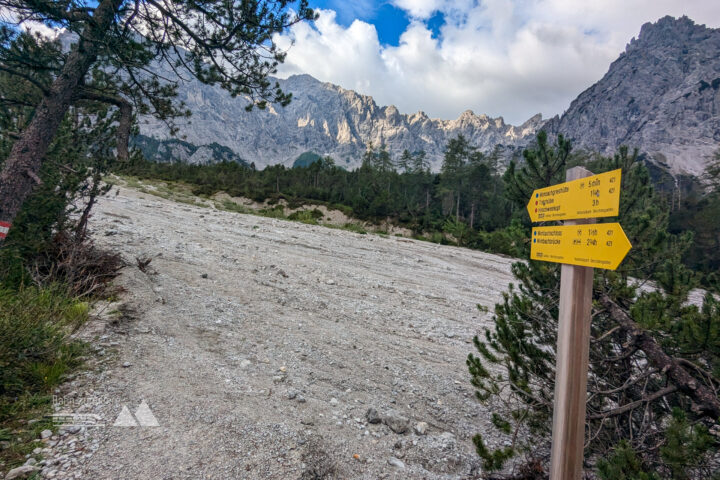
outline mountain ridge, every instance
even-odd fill
[[[636,147],[661,168],[675,174],[700,175],[712,154],[720,145],[720,30],[698,25],[688,18],[663,17],[656,22],[643,25],[637,38],[633,38],[601,79],[580,94],[561,115],[545,120],[538,113],[519,126],[506,124],[502,117],[494,118],[467,110],[454,120],[433,119],[422,112],[402,113],[393,105],[379,106],[372,97],[303,74],[277,80],[284,91],[293,93],[293,100],[286,108],[270,105],[264,110],[244,111],[250,100],[239,97],[234,99],[218,87],[206,86],[195,80],[180,84],[179,97],[193,113],[192,123],[180,127],[180,138],[197,147],[211,144],[226,147],[239,157],[260,167],[278,163],[290,166],[304,152],[333,156],[338,165],[349,169],[358,166],[368,143],[378,146],[385,143],[393,156],[399,156],[403,150],[425,151],[434,170],[439,170],[446,142],[462,133],[473,146],[487,153],[500,147],[504,158],[515,154],[533,140],[541,127],[553,135],[564,134],[579,148],[612,155],[621,144]],[[169,137],[166,124],[144,116],[140,121],[140,134],[165,142]],[[217,161],[211,156],[181,154],[179,161]]]
[[[448,140],[462,133],[472,144],[485,151],[490,151],[498,145],[515,148],[524,146],[544,122],[538,113],[520,126],[505,124],[503,117],[493,118],[467,110],[454,120],[444,120],[431,118],[421,111],[410,114],[400,113],[395,105],[379,106],[372,97],[326,82],[322,82],[306,74],[277,79],[284,91],[293,93],[293,101],[286,107],[270,105],[264,110],[244,111],[250,101],[242,98],[233,99],[217,87],[211,87],[192,81],[182,84],[178,96],[193,113],[190,124],[180,126],[180,135],[184,141],[196,145],[215,143],[228,147],[248,162],[253,162],[259,167],[280,163],[290,166],[302,153],[310,151],[323,156],[330,155],[342,166],[349,168],[358,166],[368,143],[378,146],[386,144],[392,155],[399,155],[404,150],[425,151],[432,166],[437,170],[442,162],[442,153]],[[143,117],[140,121],[141,135],[158,139],[168,138],[167,125],[150,117]],[[181,161],[193,161],[188,157],[180,157]]]
[[[621,144],[638,148],[660,166],[675,174],[684,173],[698,176],[702,173],[710,157],[720,146],[720,30],[699,25],[685,16],[678,18],[666,16],[654,23],[644,23],[637,38],[633,38],[601,79],[579,95],[562,115],[550,118],[543,128],[554,134],[561,133],[572,140],[575,146],[605,154],[612,154]]]

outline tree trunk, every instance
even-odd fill
[[[661,371],[678,390],[688,396],[694,403],[693,410],[714,420],[720,419],[720,400],[713,391],[694,378],[680,363],[676,358],[666,354],[656,340],[644,330],[623,310],[604,293],[600,298],[600,302],[610,315],[632,339],[635,346],[644,352],[649,364]]]
[[[89,91],[81,88],[76,98],[78,100],[82,99],[98,101],[114,105],[119,109],[119,117],[116,135],[117,141],[117,158],[121,161],[129,161],[129,141],[132,124],[132,105],[122,97],[104,94],[99,92]],[[75,124],[79,124],[78,119]]]
[[[95,204],[97,197],[100,192],[100,188],[99,186],[101,179],[97,173],[93,176],[91,189],[88,201],[76,228],[75,237],[76,243],[81,243],[85,240],[87,232],[87,225],[90,215],[92,209]]]
[[[459,218],[460,202],[460,191],[458,191],[457,198],[456,217],[456,222],[459,222]]]
[[[473,229],[474,227],[475,206],[475,205],[474,201],[471,205],[470,222],[470,229]]]
[[[117,6],[123,0],[103,0],[96,9],[92,20],[84,29],[78,44],[71,52],[62,70],[37,108],[30,123],[15,143],[0,173],[0,220],[11,224],[19,212],[25,200],[31,193],[46,153],[85,76],[97,58],[100,42],[112,24]]]

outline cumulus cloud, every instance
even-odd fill
[[[328,81],[373,97],[382,105],[395,104],[401,111],[409,113],[422,110],[434,117],[454,118],[467,109],[503,118],[513,123],[521,123],[537,112],[546,117],[561,113],[580,92],[599,80],[632,37],[637,35],[643,23],[656,20],[665,15],[686,16],[712,27],[720,27],[720,3],[700,0],[483,0],[391,0],[396,7],[404,10],[411,20],[397,46],[382,45],[372,24],[356,20],[346,27],[339,25],[334,10],[319,10],[320,16],[315,25],[297,24],[285,35],[276,38],[280,46],[288,50],[288,56],[279,73],[284,77],[298,73],[308,73],[323,81]],[[445,22],[438,35],[433,35],[427,21],[439,13],[443,15]]]

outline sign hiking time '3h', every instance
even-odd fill
[[[527,207],[532,222],[595,218],[617,216],[619,212],[619,206],[621,175],[621,169],[612,171],[540,189],[534,191]]]
[[[590,223],[593,218],[617,216],[619,212],[621,170],[595,175],[580,166],[567,171],[565,183],[534,191],[528,205],[528,211],[533,222],[564,220],[564,225],[534,227],[531,236],[531,259],[561,263],[561,272],[552,437],[550,480],[580,480],[582,474],[586,408],[593,279],[593,267],[615,270],[632,247],[619,223]]]
[[[567,264],[615,270],[632,246],[618,222],[609,224],[591,224],[574,227],[568,225],[549,227],[535,227],[532,232],[531,259]],[[546,221],[580,219],[615,216],[619,215],[619,204],[621,180],[621,169],[575,180],[534,191],[527,208],[533,222]]]

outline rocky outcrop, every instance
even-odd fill
[[[247,166],[246,162],[231,149],[217,143],[203,144],[199,142],[199,146],[183,140],[168,137],[161,139],[140,135],[133,137],[132,142],[133,146],[139,149],[146,158],[153,161],[164,163],[178,162],[198,165],[214,163],[224,161],[240,163]]]
[[[407,148],[410,152],[425,151],[434,168],[439,168],[443,152],[448,140],[462,134],[483,151],[491,151],[497,144],[507,147],[524,146],[543,123],[542,116],[536,115],[520,126],[507,125],[502,118],[492,118],[466,111],[458,119],[449,121],[429,118],[423,111],[408,115],[400,113],[395,106],[379,107],[372,98],[332,84],[321,82],[308,75],[298,75],[279,81],[283,90],[293,94],[293,101],[286,107],[271,105],[265,110],[246,111],[247,99],[233,98],[218,87],[210,87],[193,80],[180,86],[178,100],[183,101],[193,113],[190,123],[180,127],[180,136],[184,140],[182,156],[190,158],[187,144],[198,146],[213,143],[228,147],[240,157],[259,166],[281,163],[291,166],[300,155],[306,152],[332,156],[338,165],[348,168],[358,166],[368,143],[378,146],[384,143],[395,157]],[[168,139],[166,124],[145,116],[140,122],[140,131],[144,136],[159,139]]]
[[[660,165],[675,173],[701,174],[714,150],[720,149],[720,29],[711,29],[696,24],[687,17],[679,18],[665,17],[654,23],[644,24],[638,37],[628,44],[626,50],[610,67],[606,75],[598,82],[578,96],[562,116],[549,121],[545,127],[556,133],[562,133],[571,138],[576,146],[611,154],[622,144],[639,148]]]

